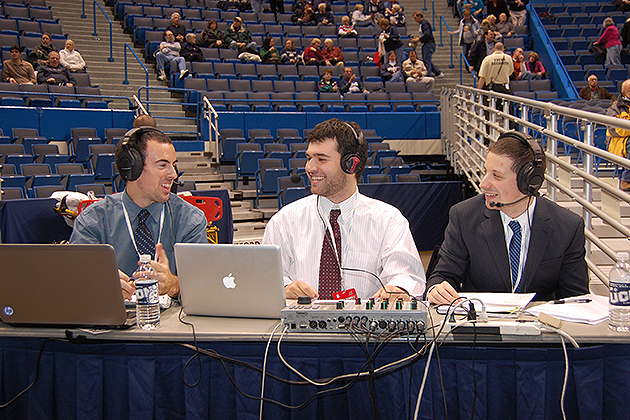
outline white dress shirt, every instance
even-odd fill
[[[362,195],[357,191],[353,196],[338,205],[325,198],[314,195],[309,196],[283,207],[268,223],[263,238],[263,244],[276,244],[281,247],[285,285],[297,280],[302,280],[317,290],[319,281],[319,264],[324,234],[329,225],[329,214],[331,209],[338,208],[342,211],[338,221],[340,226],[342,247],[341,254],[342,290],[354,288],[360,298],[369,298],[383,286],[375,276],[384,284],[400,287],[415,296],[421,296],[424,291],[426,282],[424,269],[410,231],[408,222],[398,209],[386,203]]]

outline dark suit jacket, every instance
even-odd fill
[[[440,259],[427,284],[427,288],[446,280],[458,291],[485,292],[511,292],[509,257],[499,210],[486,209],[483,194],[454,205],[450,210],[449,223],[445,232],[445,238],[440,251]],[[544,198],[538,197],[534,212],[528,253],[520,284],[520,291],[524,293],[536,292],[535,300],[552,300],[589,293],[588,276],[585,254],[584,222],[581,217]]]

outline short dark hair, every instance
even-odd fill
[[[367,143],[359,125],[355,122],[350,121],[346,122],[334,118],[317,124],[309,134],[307,141],[315,143],[322,142],[328,139],[334,139],[337,143],[337,151],[343,156],[349,154],[356,154],[360,160],[355,176],[359,180],[364,169],[367,159]]]
[[[17,45],[15,44],[10,47],[10,52],[15,51],[22,52],[21,48]]]
[[[534,162],[535,156],[531,146],[514,136],[506,136],[489,145],[489,152],[510,158],[513,162],[511,169],[518,174],[519,170],[526,164]],[[543,151],[542,156],[542,166],[543,174],[546,169],[546,156]]]

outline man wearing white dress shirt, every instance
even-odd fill
[[[425,273],[409,228],[408,222],[398,209],[386,203],[364,196],[358,192],[357,184],[367,160],[367,144],[358,124],[332,119],[319,124],[309,133],[306,170],[311,183],[311,195],[283,207],[267,224],[263,240],[263,244],[276,244],[281,247],[285,285],[285,294],[288,299],[306,296],[330,299],[331,294],[354,289],[359,298],[404,298],[421,295],[425,287]],[[331,290],[329,284],[323,284],[322,271],[336,271],[339,278]],[[331,248],[328,269],[324,267],[324,248]],[[339,216],[335,223],[330,217],[333,213]],[[332,223],[339,226],[336,230]]]

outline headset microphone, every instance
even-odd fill
[[[528,198],[530,196],[525,196],[520,199],[513,202],[507,203],[495,202],[493,201],[489,203],[489,206],[499,208],[513,205],[518,203]]]
[[[296,174],[292,174],[290,177],[290,182],[294,184],[300,184],[302,180],[302,178],[300,175]]]

